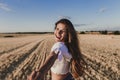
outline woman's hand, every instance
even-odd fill
[[[40,72],[38,71],[33,71],[30,75],[30,77],[29,75],[27,80],[40,80],[41,76],[40,78]]]
[[[27,80],[34,80],[35,74],[36,76],[36,71],[33,71],[27,78]]]

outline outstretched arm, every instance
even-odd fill
[[[52,51],[46,59],[45,63],[40,67],[39,72],[43,74],[44,72],[44,74],[48,72],[48,71],[52,66],[57,58],[58,54],[57,52],[57,54],[53,52]]]
[[[39,80],[39,78],[43,78],[44,74],[46,74],[48,71],[52,66],[57,58],[59,52],[56,54],[55,52],[51,52],[48,56],[44,64],[36,71],[32,72],[32,73],[29,78],[28,80]]]

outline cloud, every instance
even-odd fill
[[[65,18],[67,19],[71,19],[71,17],[69,16],[59,16],[60,19]]]
[[[8,12],[12,10],[7,6],[9,5],[2,3],[1,3],[0,4],[0,9],[1,9]]]
[[[76,27],[79,27],[91,25],[92,24],[72,24]]]
[[[103,13],[107,11],[107,8],[100,8],[98,12],[99,13]]]

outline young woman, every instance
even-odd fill
[[[72,23],[67,19],[62,19],[57,22],[56,22],[55,26],[55,30],[54,33],[56,42],[51,49],[50,55],[47,58],[45,62],[39,70],[35,71],[33,71],[29,78],[29,80],[40,80],[38,79],[42,80],[43,75],[50,69],[51,69],[52,76],[52,80],[74,80],[74,78],[78,78],[80,75],[81,77],[84,72],[84,66],[85,62],[82,56],[79,46],[79,42],[76,31],[75,30]]]

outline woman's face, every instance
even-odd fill
[[[55,40],[58,42],[65,42],[66,37],[67,33],[67,31],[65,25],[62,23],[58,23],[55,29],[54,34],[55,36]]]

